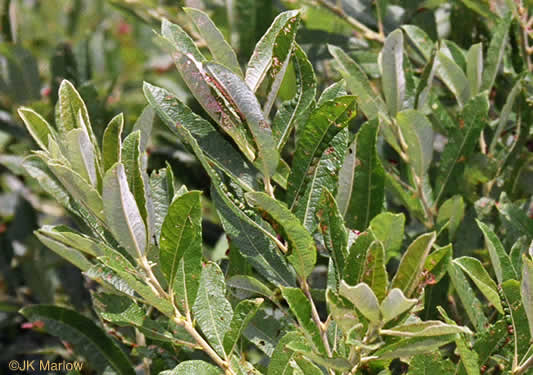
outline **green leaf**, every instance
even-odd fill
[[[364,283],[360,283],[355,286],[349,286],[343,279],[340,284],[340,290],[339,288],[340,295],[349,300],[360,312],[363,315],[371,322],[376,323],[380,321],[381,317],[380,309],[378,299],[370,287]]]
[[[301,224],[297,217],[281,204],[264,193],[258,192],[251,192],[244,195],[249,203],[270,215],[283,229],[287,237],[290,247],[291,253],[288,257],[289,262],[293,265],[298,275],[302,279],[306,279],[312,271],[316,262],[316,248],[313,239],[307,230]]]
[[[355,115],[354,107],[355,103],[354,97],[348,96],[344,96],[325,103],[312,112],[305,126],[299,133],[299,137],[292,163],[292,169],[288,179],[287,196],[286,200],[292,210],[303,193],[306,185],[309,183],[309,172],[314,170],[318,162],[320,157],[330,144],[335,135],[342,130]]]
[[[235,142],[239,148],[249,160],[253,161],[255,158],[255,149],[252,143],[248,139],[248,135],[246,131],[246,127],[242,126],[242,122],[238,115],[234,112],[223,93],[220,92],[217,80],[212,77],[208,76],[203,63],[203,57],[195,57],[194,54],[183,49],[185,45],[177,45],[173,44],[167,39],[161,39],[172,53],[176,65],[183,79],[193,95],[208,114]],[[157,98],[161,106],[166,101],[167,102],[175,100],[173,95],[165,94]],[[174,121],[166,124],[172,129],[178,122],[184,126],[180,121]],[[152,90],[152,87],[145,84],[145,94],[148,98],[147,88]],[[154,103],[149,101],[153,107]],[[160,112],[156,106],[156,111]]]
[[[502,314],[504,313],[499,296],[497,286],[478,259],[464,256],[453,260],[453,262],[461,268],[472,280],[491,304]]]
[[[166,19],[163,19],[161,26],[161,33],[163,37],[170,41],[175,48],[180,50],[184,54],[189,54],[196,60],[201,62],[206,59],[204,57],[200,52],[193,40],[189,36],[181,27],[177,25],[172,23]]]
[[[257,44],[252,56],[249,61],[245,80],[247,85],[255,93],[269,72],[276,68],[275,59],[279,59],[275,54],[275,44],[280,37],[284,37],[288,34],[294,38],[294,33],[292,29],[294,28],[299,19],[299,11],[287,11],[278,15],[269,28]],[[282,64],[283,58],[282,62],[278,60],[277,64]]]
[[[449,140],[441,156],[439,171],[435,186],[440,186],[434,202],[438,203],[447,189],[449,184],[462,176],[466,165],[478,142],[481,132],[485,126],[488,114],[489,103],[486,93],[482,93],[472,98],[465,106],[461,114],[458,127],[450,129]]]
[[[427,258],[436,239],[436,232],[431,232],[420,236],[412,242],[402,257],[397,271],[392,281],[392,287],[401,289],[405,294],[408,297],[412,295],[418,286],[422,278],[422,273]]]
[[[455,289],[470,320],[476,331],[482,331],[488,322],[488,321],[483,311],[483,306],[461,270],[461,268],[452,261],[448,267],[448,271],[452,284]]]
[[[439,76],[456,98],[461,109],[467,102],[471,96],[471,92],[468,79],[458,64],[447,54],[441,50],[437,54],[439,64],[438,71]]]
[[[436,222],[440,232],[443,228],[447,228],[449,235],[450,242],[455,236],[456,232],[460,225],[464,217],[465,213],[465,206],[463,198],[461,195],[456,195],[451,198],[445,201],[439,208]]]
[[[500,214],[504,217],[510,222],[519,230],[522,235],[526,235],[528,238],[533,239],[533,220],[521,209],[514,204],[510,203],[502,203],[497,205],[497,208]]]
[[[504,295],[510,310],[514,334],[515,354],[514,361],[518,362],[527,352],[530,345],[531,335],[531,331],[528,322],[528,316],[526,312],[525,307],[522,303],[520,282],[515,280],[507,280],[502,283],[502,287]],[[528,312],[530,308],[528,305]]]
[[[476,96],[479,92],[481,86],[483,74],[483,53],[482,44],[478,43],[471,46],[467,54],[467,75],[471,92],[471,95]]]
[[[162,225],[160,241],[160,253],[159,257],[161,269],[167,280],[170,288],[173,289],[174,283],[180,260],[188,249],[194,252],[202,253],[201,232],[201,192],[195,191],[191,191],[177,198],[171,205]]]
[[[365,269],[365,265],[367,257],[367,253],[374,240],[373,234],[365,232],[358,236],[350,248],[348,257],[347,258],[343,273],[345,281],[350,285],[357,285],[361,280]]]
[[[35,141],[43,150],[47,150],[49,136],[56,139],[56,132],[42,116],[30,108],[20,107],[17,112],[23,121],[27,129]]]
[[[251,133],[258,150],[258,161],[261,165],[261,170],[266,177],[272,177],[276,171],[279,161],[279,155],[270,125],[261,110],[260,104],[252,91],[241,78],[223,66],[215,63],[207,63],[206,68],[210,75],[217,83],[217,87],[233,104],[236,110],[242,117]]]
[[[140,149],[141,153],[144,153],[150,140],[151,135],[154,123],[155,116],[155,112],[151,106],[147,105],[143,110],[141,114],[137,119],[132,129],[131,133],[138,131],[140,132]]]
[[[525,312],[528,319],[530,332],[530,336],[533,337],[533,261],[525,255],[523,257],[522,279],[521,284],[521,290],[522,304],[524,307]]]
[[[409,161],[409,165],[413,168],[416,175],[422,180],[432,162],[433,146],[433,131],[432,126],[428,119],[419,111],[407,109],[397,114],[396,119],[399,127],[404,139],[408,146],[406,151]]]
[[[65,245],[92,256],[98,256],[103,255],[102,248],[107,246],[100,242],[98,242],[93,238],[78,232],[73,229],[63,225],[51,226],[46,225],[37,230],[42,234],[60,242]]]
[[[351,187],[351,194],[345,215],[346,225],[352,229],[361,230],[365,230],[373,218],[381,212],[383,206],[384,194],[385,173],[377,152],[378,121],[374,120],[366,123],[361,127],[357,134],[354,142],[350,148],[354,153],[355,157],[352,166],[345,171],[352,177],[342,180],[349,180]]]
[[[182,8],[185,12],[194,23],[200,35],[205,41],[215,61],[225,66],[242,77],[242,72],[237,59],[235,52],[225,39],[220,31],[209,17],[205,13],[200,10],[192,8]]]
[[[388,294],[382,302],[380,308],[382,319],[383,324],[385,324],[399,316],[404,313],[410,310],[418,303],[418,299],[410,299],[406,298],[402,291],[397,288],[393,288]]]
[[[122,133],[124,125],[124,115],[121,113],[113,118],[109,123],[106,128],[104,132],[102,145],[103,165],[104,172],[111,168],[115,163],[121,161],[121,141]]]
[[[405,215],[402,213],[396,214],[389,212],[383,212],[372,219],[369,226],[369,229],[373,236],[382,243],[386,254],[386,261],[397,255],[403,242],[405,222]]]
[[[145,311],[130,298],[128,297],[115,294],[100,293],[96,293],[92,295],[93,297],[93,303],[96,311],[103,320],[108,321],[121,326],[128,326],[133,325],[138,327],[143,325],[143,322],[145,318]]]
[[[455,375],[456,366],[448,359],[444,360],[438,351],[431,353],[427,353],[421,354],[414,356],[410,362],[409,367],[409,375],[425,375],[429,374],[450,375]]]
[[[176,134],[185,143],[190,144],[197,157],[203,164],[209,162],[224,172],[236,183],[247,190],[256,190],[258,186],[256,178],[259,171],[252,165],[244,160],[240,154],[208,121],[193,113],[191,109],[178,100],[173,94],[164,89],[144,83],[143,89],[147,100],[155,109],[158,114],[170,130]],[[192,143],[198,144],[196,149]]]
[[[497,280],[500,285],[505,281],[512,279],[517,280],[519,276],[513,266],[510,258],[499,239],[489,226],[478,220],[477,223],[484,235],[491,262],[495,272]]]
[[[287,344],[299,339],[301,340],[301,334],[297,332],[289,332],[282,337],[276,346],[271,358],[268,368],[267,375],[293,375],[294,369],[291,364],[292,360],[295,356],[295,352],[286,348]]]
[[[223,374],[222,370],[218,367],[207,362],[199,360],[189,360],[181,362],[178,366],[177,365],[174,369],[161,372],[159,375],[221,375]]]
[[[504,16],[500,20],[496,26],[487,51],[487,55],[485,63],[485,70],[483,74],[483,79],[481,87],[481,91],[491,90],[494,84],[504,53],[507,44],[506,41],[513,18],[511,11]]]
[[[78,129],[74,129],[63,135],[64,137],[64,141],[60,143],[64,150],[64,154],[73,170],[77,171],[89,184],[96,187],[100,178],[99,171],[97,171],[96,156],[95,149],[91,143],[88,135],[83,129],[79,128]]]
[[[96,189],[91,185],[79,174],[73,170],[57,162],[57,160],[49,160],[47,165],[64,187],[76,201],[76,202],[84,207],[100,220],[103,220],[104,216],[104,210],[102,198]]]
[[[434,46],[434,42],[430,38],[425,31],[418,27],[414,25],[404,25],[401,27],[418,51],[424,58],[428,63],[431,58],[432,52]]]
[[[406,85],[405,74],[403,70],[403,34],[401,30],[397,29],[389,34],[385,41],[381,57],[382,81],[383,90],[390,115],[395,116],[402,109],[404,101]]]
[[[362,281],[369,285],[377,297],[380,302],[385,298],[389,282],[386,269],[385,256],[385,252],[382,244],[378,241],[374,241],[367,250],[362,277]]]
[[[282,287],[281,290],[282,295],[287,302],[291,310],[301,327],[308,342],[313,344],[314,350],[323,354],[326,352],[321,336],[320,331],[316,324],[312,318],[312,307],[310,302],[301,289],[297,288]]]
[[[292,99],[281,104],[273,120],[272,130],[277,143],[278,150],[282,150],[288,139],[293,129],[302,127],[307,119],[309,111],[313,108],[313,104],[315,100],[317,82],[313,68],[304,51],[301,47],[295,44],[292,60],[296,78],[296,93]]]
[[[473,333],[466,327],[462,327],[455,325],[447,324],[440,321],[425,321],[423,322],[417,322],[404,324],[390,329],[381,329],[380,333],[384,335],[403,337],[430,337],[448,335],[460,333],[469,334]]]
[[[505,103],[501,111],[497,127],[495,131],[491,142],[489,148],[489,154],[493,154],[495,150],[497,144],[507,124],[510,115],[517,97],[522,90],[523,86],[523,82],[522,78],[519,78],[514,85],[510,92],[507,96]]]
[[[374,92],[366,75],[361,67],[343,51],[339,48],[331,45],[328,48],[331,55],[332,55],[339,66],[339,71],[345,80],[349,89],[357,98],[357,102],[365,116],[369,119],[373,119],[377,117],[379,113],[386,113],[385,104],[380,96],[375,92]]]
[[[246,220],[236,214],[222,199],[221,194],[217,191],[212,193],[214,202],[223,227],[233,244],[252,266],[265,278],[275,285],[291,286],[296,285],[294,272],[273,241],[267,234],[272,235],[268,230],[267,224],[259,217],[251,218],[242,213]],[[251,225],[249,221],[253,222],[256,225]]]
[[[197,297],[200,283],[201,276],[203,271],[202,261],[203,259],[201,237],[194,240],[196,246],[188,246],[179,262],[175,277],[173,287],[175,295],[175,299],[176,305],[181,307],[185,311],[190,311]]]
[[[344,220],[338,209],[335,199],[331,193],[327,190],[324,190],[319,206],[320,208],[317,215],[320,222],[319,227],[323,237],[326,248],[329,252],[334,262],[336,271],[335,274],[339,280],[343,278],[343,273],[345,265],[345,260],[348,255],[348,234],[344,225]]]
[[[28,175],[35,179],[43,190],[55,199],[56,201],[69,210],[73,210],[73,209],[70,203],[70,197],[68,193],[52,172],[44,161],[39,156],[31,155],[24,159],[22,165]]]
[[[457,351],[461,360],[461,367],[460,374],[463,367],[468,375],[480,375],[480,367],[478,354],[474,350],[470,349],[469,345],[463,335],[459,335],[456,341]]]
[[[68,342],[74,347],[77,352],[87,358],[90,364],[100,371],[103,372],[107,365],[111,365],[118,374],[134,375],[135,372],[127,356],[114,341],[107,336],[103,330],[90,319],[72,310],[56,306],[44,305],[35,305],[23,308],[20,313],[30,320],[34,321],[39,320],[44,322],[44,329],[49,333],[55,335]]]
[[[98,143],[92,130],[91,124],[87,108],[83,100],[78,92],[72,84],[66,80],[62,80],[59,90],[59,96],[57,106],[58,113],[56,113],[56,124],[59,130],[63,135],[74,128],[83,128],[89,136],[94,147],[98,149]]]
[[[154,170],[151,175],[149,180],[150,186],[151,196],[154,208],[154,233],[157,244],[160,241],[161,229],[164,220],[167,215],[169,207],[174,197],[175,192],[174,177],[171,167],[167,165],[167,167],[156,171]]]
[[[224,349],[227,354],[231,355],[235,349],[235,347],[244,330],[248,324],[255,315],[263,302],[263,298],[258,298],[254,300],[246,300],[239,302],[236,307],[233,316],[229,329],[226,333],[223,340]]]
[[[338,187],[338,172],[342,166],[344,156],[348,141],[349,133],[347,128],[344,128],[333,138],[328,148],[321,155],[311,175],[307,177],[309,180],[305,187],[300,199],[296,202],[293,212],[302,222],[305,228],[311,232],[315,232],[318,223],[317,212],[320,208],[319,203],[323,192],[328,189],[333,195]]]
[[[226,290],[224,280],[224,275],[218,265],[209,262],[202,270],[199,288],[197,297],[192,308],[197,323],[211,345],[220,356],[227,358],[227,353],[225,352],[223,342],[224,336],[229,329],[233,315],[231,305],[225,296]]]
[[[416,337],[403,339],[385,346],[372,354],[382,360],[391,359],[409,357],[430,352],[436,350],[446,344],[455,340],[456,334],[449,335],[432,337]]]
[[[232,294],[239,299],[249,298],[255,295],[260,295],[266,297],[270,299],[274,296],[274,292],[259,280],[251,276],[241,275],[236,275],[227,280],[226,284]]]
[[[453,250],[452,244],[439,248],[431,253],[427,258],[424,267],[424,271],[430,279],[437,283],[446,275],[448,267],[452,260]]]
[[[340,296],[331,289],[327,289],[326,294],[326,299],[328,310],[336,325],[344,332],[348,332],[356,326],[358,325],[362,327],[359,321],[360,320],[358,314],[355,310],[354,306],[345,298]]]
[[[76,249],[61,242],[50,236],[49,236],[47,232],[41,229],[35,232],[36,237],[46,246],[53,251],[80,269],[84,272],[88,270],[92,265],[82,253]]]
[[[119,242],[135,259],[145,254],[147,242],[147,237],[145,224],[138,209],[135,199],[128,186],[127,177],[125,173],[125,169],[123,163],[117,163],[106,172],[103,182],[103,190],[104,210],[107,224],[115,237]]]

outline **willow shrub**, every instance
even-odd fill
[[[379,58],[380,86],[343,49],[329,45],[333,65],[342,78],[319,94],[313,65],[295,39],[300,21],[299,10],[281,13],[258,43],[245,71],[213,22],[201,10],[185,10],[209,50],[208,58],[182,28],[165,20],[157,39],[172,55],[180,75],[210,120],[195,113],[168,90],[144,83],[144,93],[149,105],[127,135],[122,114],[108,124],[102,139],[96,139],[86,106],[72,84],[65,80],[60,87],[54,127],[28,107],[18,111],[40,149],[24,160],[25,170],[79,222],[79,229],[46,225],[36,232],[37,238],[100,285],[92,292],[96,321],[63,306],[31,305],[20,312],[29,319],[43,321],[45,330],[73,344],[74,350],[99,372],[126,374],[157,372],[164,374],[331,374],[388,374],[407,364],[409,374],[477,374],[489,370],[518,375],[528,372],[533,362],[533,269],[532,252],[533,224],[525,209],[528,202],[514,182],[521,177],[515,165],[529,169],[526,143],[531,134],[531,73],[508,75],[512,87],[501,109],[488,98],[504,58],[512,15],[501,18],[487,47],[476,43],[467,52],[450,42],[435,43],[419,28],[407,25],[387,35]],[[216,263],[204,259],[202,237],[202,192],[177,187],[170,167],[148,173],[146,150],[154,112],[196,157],[212,181],[210,196],[229,241],[229,255]],[[453,243],[462,229],[485,239],[484,251],[470,251],[454,257]],[[281,103],[276,98],[290,65],[296,81],[293,99]],[[134,351],[127,355],[119,343],[136,343]],[[463,226],[466,214],[473,226]]]

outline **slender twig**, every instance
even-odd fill
[[[377,33],[344,12],[344,10],[340,7],[332,4],[326,0],[315,0],[317,3],[338,16],[353,27],[362,33],[362,34],[366,39],[373,40],[383,43],[385,38],[379,33]]]
[[[315,304],[311,294],[309,286],[305,279],[300,282],[302,290],[308,299],[310,303],[311,307],[312,319],[319,329],[321,336],[321,338],[324,344],[328,357],[332,358],[332,354],[327,335],[327,328],[325,324],[321,321]]]

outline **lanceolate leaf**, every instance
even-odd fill
[[[150,189],[152,196],[152,200],[154,208],[154,232],[156,243],[158,244],[160,239],[161,229],[164,220],[167,215],[169,206],[172,202],[175,193],[174,176],[171,167],[167,165],[167,167],[157,171],[153,171],[150,177],[149,184],[150,182]]]
[[[502,314],[504,313],[498,293],[497,285],[492,279],[479,260],[475,258],[465,256],[453,260],[453,262],[461,268],[472,280],[491,304]]]
[[[433,351],[446,344],[455,340],[457,334],[448,335],[433,337],[422,337],[406,338],[388,345],[387,345],[372,354],[375,355],[382,359],[404,358]]]
[[[386,261],[397,254],[401,247],[404,235],[405,215],[401,213],[399,214],[394,214],[389,212],[385,212],[374,217],[370,223],[370,231],[376,239],[382,243],[384,247],[386,255]]]
[[[230,356],[234,350],[239,338],[241,337],[242,333],[248,324],[255,315],[263,302],[262,297],[254,300],[246,300],[242,301],[236,306],[232,321],[231,322],[229,330],[225,334],[223,342],[225,352]]]
[[[297,332],[290,332],[283,336],[278,343],[272,355],[270,363],[268,368],[267,375],[293,375],[294,371],[291,362],[294,357],[295,357],[296,353],[286,347],[286,345],[296,340],[302,340],[301,334]]]
[[[77,267],[84,272],[90,268],[92,264],[83,254],[76,249],[69,246],[47,235],[47,233],[41,230],[35,232],[36,237],[46,246],[53,251],[73,264]]]
[[[455,325],[448,324],[438,321],[425,321],[423,322],[411,323],[402,325],[389,329],[379,331],[383,334],[392,336],[407,337],[430,337],[454,334],[455,333],[473,334],[467,327],[462,327]]]
[[[424,267],[426,259],[436,239],[436,232],[426,234],[422,235],[413,241],[404,254],[397,271],[392,281],[392,287],[401,289],[408,298],[413,294],[419,283],[422,277],[422,271]]]
[[[106,174],[103,181],[103,191],[104,209],[106,221],[112,233],[122,246],[135,258],[139,257],[145,253],[147,241],[146,228],[136,203],[133,195],[129,189],[124,167],[122,163],[116,163]]]
[[[292,286],[296,285],[296,280],[294,272],[274,243],[265,233],[267,224],[260,219],[256,217],[257,222],[254,221],[255,225],[251,225],[248,221],[244,220],[234,213],[228,205],[223,201],[219,192],[213,192],[213,200],[225,231],[240,254],[265,278],[275,285]],[[248,218],[251,222],[254,219]]]
[[[225,296],[226,290],[224,280],[224,276],[218,265],[209,262],[202,271],[197,297],[192,308],[194,316],[200,328],[210,343],[220,356],[226,357],[228,353],[225,352],[223,344],[224,336],[229,329],[233,313],[231,305]]]
[[[186,143],[191,143],[190,136],[198,145],[198,149],[193,149],[198,159],[204,158],[226,173],[235,182],[248,191],[258,189],[256,178],[259,171],[244,159],[209,122],[194,113],[167,90],[145,83],[144,92],[147,99],[168,127]]]
[[[521,298],[520,282],[516,280],[507,280],[502,285],[503,292],[510,310],[510,311],[514,333],[514,339],[516,360],[518,361],[522,359],[530,347],[531,331],[528,322],[528,316],[527,314]],[[527,307],[530,309],[531,305]]]
[[[296,94],[291,100],[283,103],[278,110],[274,119],[272,127],[273,133],[276,140],[278,150],[282,150],[289,137],[292,130],[303,126],[313,105],[315,99],[317,82],[313,68],[311,63],[300,46],[295,45],[292,58],[296,79]]]
[[[469,82],[471,93],[474,96],[478,94],[481,87],[481,83],[483,74],[483,53],[482,44],[478,43],[470,47],[470,48],[467,54],[467,75]]]
[[[365,116],[369,119],[373,119],[377,117],[379,113],[386,113],[385,104],[380,96],[375,92],[374,92],[366,75],[360,66],[343,51],[339,48],[334,46],[329,46],[329,51],[339,65],[339,70],[341,74],[346,81],[348,88],[357,98],[357,102]]]
[[[160,261],[161,269],[167,279],[170,288],[172,289],[175,281],[175,277],[179,266],[179,262],[187,250],[202,253],[201,232],[201,194],[197,191],[191,191],[181,196],[174,201],[169,208],[168,213],[164,220],[161,231],[160,246]]]
[[[97,148],[98,144],[92,129],[87,108],[78,92],[72,84],[68,80],[63,80],[59,88],[58,111],[56,114],[56,121],[59,131],[63,134],[75,128],[84,128],[84,129],[90,137],[92,144]]]
[[[279,155],[269,122],[262,113],[261,108],[254,93],[250,89],[241,78],[223,66],[215,63],[208,63],[206,67],[209,74],[214,80],[216,86],[233,105],[235,110],[239,115],[247,126],[253,138],[258,151],[258,161],[261,170],[266,177],[272,177],[276,171],[279,161]]]
[[[485,70],[483,76],[483,81],[481,86],[481,90],[491,90],[498,72],[501,61],[502,62],[506,44],[507,37],[509,32],[509,29],[513,19],[511,12],[508,12],[499,22],[494,31],[494,33],[489,45],[485,65]]]
[[[483,306],[461,270],[461,268],[452,261],[448,267],[448,272],[453,286],[459,297],[466,312],[476,331],[482,331],[487,323],[488,321],[483,311]]]
[[[339,186],[338,179],[338,173],[342,166],[343,160],[349,137],[349,132],[347,128],[343,128],[333,139],[330,145],[322,154],[309,180],[301,197],[296,203],[293,212],[302,222],[305,228],[312,232],[316,230],[318,220],[316,216],[317,212],[320,207],[318,204],[323,193],[327,188],[333,195]]]
[[[383,167],[377,153],[377,144],[378,124],[376,119],[363,125],[357,134],[354,144],[350,147],[355,154],[355,158],[353,162],[352,169],[342,169],[352,177],[343,180],[348,181],[352,187],[351,194],[345,217],[347,226],[353,229],[361,230],[365,230],[368,226],[373,217],[381,212],[383,205],[385,176]]]
[[[446,85],[455,96],[460,106],[463,107],[470,97],[470,89],[468,80],[465,74],[457,63],[448,55],[442,51],[438,51],[437,57],[439,62],[438,73],[440,77]]]
[[[381,242],[375,240],[369,247],[366,253],[366,257],[363,271],[361,279],[363,282],[370,286],[373,291],[380,302],[385,298],[386,292],[389,284],[387,271],[386,270],[385,251]]]
[[[431,164],[433,151],[433,131],[432,126],[428,119],[420,112],[415,110],[406,110],[397,114],[396,119],[401,132],[404,139],[407,144],[407,148],[406,152],[409,159],[409,164],[413,169],[418,178],[422,179]]]
[[[121,113],[113,118],[109,123],[104,132],[102,145],[103,163],[104,173],[110,168],[117,162],[121,161],[121,141],[122,133],[124,125],[124,115]]]
[[[354,97],[346,96],[327,102],[313,112],[307,122],[304,128],[299,134],[299,139],[293,160],[291,174],[289,175],[287,193],[287,200],[289,207],[293,208],[303,192],[308,179],[309,173],[313,171],[321,156],[337,133],[348,124],[355,114],[354,107],[355,102]]]
[[[382,320],[385,325],[388,322],[409,310],[413,308],[416,304],[418,302],[417,299],[407,299],[400,289],[394,288],[388,294],[382,302],[380,308],[382,316]]]
[[[256,46],[253,54],[248,64],[245,81],[252,91],[256,92],[271,69],[279,68],[279,64],[284,63],[278,59],[274,53],[274,44],[277,38],[281,35],[291,34],[297,23],[299,15],[299,11],[288,11],[278,15]]]
[[[312,271],[316,262],[316,248],[313,239],[307,230],[301,225],[299,220],[284,206],[264,193],[256,192],[251,192],[246,194],[246,198],[249,203],[271,216],[283,229],[289,242],[291,254],[287,257],[289,261],[293,266],[301,279],[306,279]]]
[[[327,249],[330,253],[335,264],[336,274],[339,280],[343,278],[343,273],[345,264],[345,260],[348,254],[348,234],[345,227],[343,218],[338,209],[335,199],[329,191],[324,190],[319,206],[322,208],[318,211],[319,223],[319,227],[323,237]]]
[[[312,308],[309,301],[301,289],[295,288],[282,288],[281,290],[282,294],[303,330],[308,342],[313,344],[316,351],[320,353],[325,353],[324,345],[320,333],[319,329],[312,318]]]
[[[518,275],[513,266],[510,258],[496,234],[485,224],[478,220],[477,223],[484,235],[492,265],[496,275],[497,280],[500,285],[505,281],[511,279],[518,280]]]
[[[210,18],[205,13],[200,10],[192,8],[184,8],[184,10],[194,23],[199,33],[205,41],[209,50],[213,56],[214,60],[230,69],[235,73],[242,76],[242,73],[235,53],[222,34]]]
[[[89,184],[96,187],[100,178],[98,170],[97,172],[96,155],[95,150],[85,130],[81,128],[76,128],[63,135],[64,137],[62,144],[64,148],[64,155],[68,160],[73,170],[77,171]]]
[[[143,171],[142,162],[143,150],[141,150],[141,135],[140,131],[135,131],[127,136],[122,143],[121,159],[124,166],[129,188],[134,197],[142,217],[146,225],[148,226],[148,215],[146,201],[146,188],[142,175]]]
[[[522,303],[524,307],[526,315],[528,319],[530,332],[531,337],[533,337],[533,261],[525,255],[523,257],[523,267],[522,272],[521,291]]]
[[[43,150],[47,150],[48,142],[48,137],[56,138],[56,132],[43,117],[33,110],[29,108],[22,107],[18,109],[18,113],[25,125],[28,130],[35,141]]]
[[[107,336],[103,330],[90,319],[72,310],[56,306],[44,305],[35,305],[23,308],[20,313],[32,321],[41,320],[44,324],[44,329],[49,333],[57,336],[73,345],[76,351],[88,359],[89,363],[101,372],[110,364],[119,375],[134,375],[135,372],[127,356],[113,340]]]
[[[405,76],[403,69],[403,34],[401,30],[395,30],[387,36],[382,53],[381,61],[382,69],[382,85],[390,115],[395,116],[397,112],[402,110],[405,94],[406,85]]]
[[[203,108],[210,116],[235,142],[239,148],[249,160],[253,161],[255,158],[255,148],[247,138],[246,129],[243,125],[237,114],[233,113],[230,108],[227,108],[226,98],[217,90],[215,82],[207,76],[203,62],[203,58],[195,58],[193,54],[182,50],[182,45],[177,46],[166,39],[161,39],[173,53],[174,61],[182,77],[194,96]],[[162,101],[166,97],[173,98],[173,96],[165,95],[159,100]]]
[[[402,28],[410,40],[414,45],[427,62],[430,60],[433,48],[434,48],[434,42],[430,38],[425,31],[418,27],[414,25],[403,25]]]
[[[441,186],[437,192],[435,202],[438,203],[448,187],[448,184],[456,178],[460,178],[464,171],[465,165],[477,145],[481,132],[485,126],[489,107],[488,99],[486,94],[482,93],[471,99],[466,105],[463,110],[457,127],[450,130],[450,139],[445,147],[441,157],[439,172],[435,186]]]
[[[356,285],[361,281],[365,267],[365,263],[368,250],[374,240],[374,236],[370,233],[365,232],[360,234],[350,248],[343,273],[345,282],[351,285]]]

